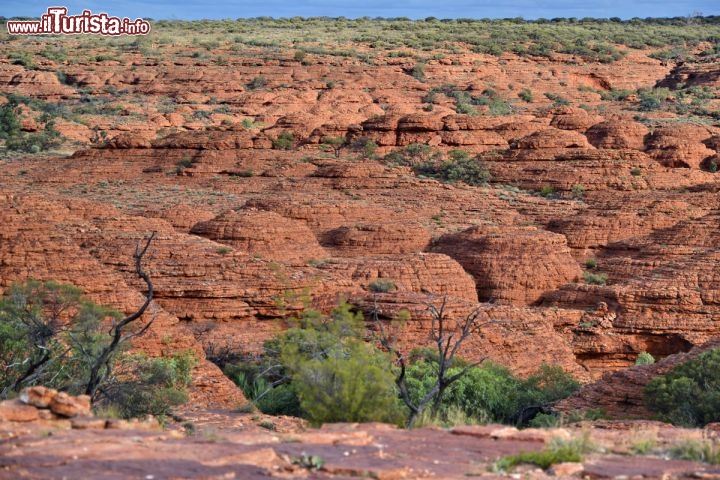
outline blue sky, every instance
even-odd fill
[[[79,14],[84,8],[96,13],[104,12],[114,16],[137,18],[171,19],[230,18],[265,16],[280,17],[303,16],[345,16],[349,18],[368,16],[424,18],[430,16],[441,18],[486,18],[522,17],[527,19],[565,17],[609,17],[632,18],[686,16],[697,12],[707,15],[720,15],[720,0],[682,0],[670,1],[648,0],[575,0],[478,0],[308,0],[304,1],[268,0],[253,1],[239,0],[214,0],[194,1],[172,0],[0,0],[0,15],[8,17],[15,16],[30,16],[39,17],[50,6],[60,5],[68,8],[70,14]]]

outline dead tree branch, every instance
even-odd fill
[[[143,270],[142,260],[157,232],[153,232],[147,239],[142,247],[139,241],[134,252],[135,273],[146,283],[147,291],[144,302],[140,308],[113,325],[109,333],[111,337],[110,343],[103,348],[93,362],[90,371],[90,375],[86,388],[85,393],[91,397],[95,396],[101,383],[111,375],[113,357],[121,345],[130,339],[143,334],[147,331],[154,321],[156,316],[155,312],[147,323],[135,332],[125,332],[131,325],[143,316],[153,299],[154,289],[150,276]]]

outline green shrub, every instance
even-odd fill
[[[46,125],[44,131],[30,133],[20,132],[12,136],[7,137],[5,145],[6,149],[14,151],[20,151],[34,154],[54,148],[58,146],[62,143],[62,138],[57,130],[55,130],[53,121],[49,121]]]
[[[384,293],[393,291],[397,289],[395,284],[391,279],[378,278],[369,284],[369,291],[377,293]]]
[[[605,285],[607,282],[607,275],[600,273],[594,273],[586,271],[583,274],[583,278],[586,283],[594,285]]]
[[[638,96],[639,100],[638,109],[641,111],[652,111],[660,109],[665,103],[666,99],[670,98],[673,96],[669,89],[665,88],[658,88],[656,89],[642,89],[638,91]]]
[[[497,471],[506,471],[513,467],[523,464],[529,464],[536,465],[543,469],[547,469],[553,465],[566,462],[582,462],[583,458],[581,454],[571,447],[557,447],[533,452],[521,452],[504,457],[494,463],[493,469]]]
[[[580,200],[584,197],[585,189],[585,187],[581,184],[574,184],[571,191],[573,198]]]
[[[109,336],[103,335],[102,324],[104,320],[120,318],[119,313],[85,300],[77,287],[50,281],[46,282],[29,280],[21,284],[12,284],[6,294],[0,301],[0,398],[5,398],[27,386],[40,385],[66,390],[74,394],[84,393],[84,388],[95,353],[110,341]],[[70,318],[63,316],[69,314]]]
[[[490,174],[481,164],[476,158],[472,158],[464,151],[459,149],[455,149],[450,151],[448,159],[443,161],[432,159],[413,165],[413,169],[416,174],[431,177],[443,181],[453,183],[461,181],[469,185],[476,186],[486,185],[490,179]]]
[[[0,105],[0,139],[5,139],[13,137],[20,133],[21,124],[16,112],[17,105],[12,102],[9,102],[4,105]]]
[[[227,367],[225,371],[236,379],[248,397],[265,413],[302,415],[314,424],[344,421],[378,421],[401,423],[406,413],[399,400],[392,363],[390,357],[363,340],[364,327],[362,314],[353,314],[349,304],[341,304],[328,317],[308,308],[295,322],[296,325],[265,343],[263,356],[257,363],[247,362]]]
[[[374,347],[361,341],[346,343],[346,350],[342,355],[326,358],[301,359],[294,372],[293,381],[300,403],[300,407],[311,422],[317,424],[328,422],[354,422],[381,421],[398,422],[403,419],[394,382],[395,375],[389,365],[389,360],[386,356],[375,351]]]
[[[8,59],[12,60],[12,64],[16,65],[20,65],[28,69],[33,69],[37,68],[33,60],[32,55],[28,52],[10,52],[8,55]]]
[[[426,79],[425,74],[425,63],[419,62],[413,67],[413,68],[411,73],[412,77],[421,82],[425,82]]]
[[[293,58],[295,61],[302,62],[305,60],[306,56],[306,52],[302,50],[296,50],[293,55]]]
[[[488,106],[488,112],[494,116],[501,116],[508,115],[514,112],[515,110],[511,103],[502,98],[498,93],[491,89],[485,89],[480,96],[472,97],[471,101],[473,105]]]
[[[708,463],[715,465],[720,464],[720,448],[714,442],[707,440],[698,441],[696,440],[687,440],[674,445],[670,449],[668,453],[670,458]]]
[[[522,100],[530,104],[533,100],[533,95],[531,90],[527,88],[525,88],[519,92],[518,93],[518,97]]]
[[[333,137],[327,136],[322,138],[322,142],[320,146],[319,146],[321,150],[326,151],[332,150],[336,158],[339,158],[342,150],[348,145],[348,141],[345,137],[341,136]]]
[[[552,93],[545,93],[545,97],[552,101],[554,107],[557,107],[570,105],[570,101],[560,95]]]
[[[250,90],[256,90],[261,89],[267,86],[267,80],[264,76],[260,75],[253,78],[253,80],[246,84],[246,87]]]
[[[712,349],[676,367],[666,375],[654,378],[647,386],[645,392],[645,399],[647,406],[663,420],[677,425],[691,427],[700,427],[712,422],[720,421],[720,349]]]
[[[192,381],[191,372],[197,361],[194,355],[190,352],[182,352],[169,357],[153,358],[148,358],[143,355],[135,355],[124,359],[113,382],[104,389],[104,397],[99,405],[112,405],[116,407],[123,418],[141,417],[149,414],[162,419],[170,414],[173,407],[183,404],[188,400],[187,388]]]
[[[492,466],[492,470],[496,472],[502,471],[506,471],[518,465],[525,464],[529,464],[536,465],[543,469],[547,469],[556,464],[568,462],[582,462],[584,454],[591,452],[596,448],[590,443],[588,435],[583,435],[582,437],[567,441],[557,440],[552,441],[548,447],[542,450],[529,452],[521,452],[504,457],[496,461]]]
[[[639,353],[636,359],[635,364],[636,365],[648,365],[656,363],[655,362],[655,358],[649,353],[644,351]]]
[[[294,136],[291,132],[283,131],[278,136],[276,139],[272,140],[272,145],[274,149],[281,150],[291,150],[294,146],[295,141]]]
[[[584,263],[585,267],[589,269],[593,269],[597,267],[597,260],[594,258],[588,258]]]
[[[477,110],[471,104],[463,103],[457,103],[456,106],[456,112],[459,114],[463,114],[472,116],[477,115]]]
[[[459,408],[469,421],[483,423],[494,422],[526,425],[548,405],[573,393],[581,386],[559,367],[543,365],[540,370],[524,381],[517,378],[506,368],[486,361],[482,366],[471,368],[448,388],[438,414],[439,420],[447,420],[451,415],[453,408]],[[407,383],[409,392],[413,401],[417,401],[433,387],[433,373],[437,367],[436,353],[416,350],[413,357],[421,359],[411,364],[407,370]],[[463,361],[458,360],[450,367],[449,376],[459,372],[465,365]]]
[[[638,167],[633,167],[630,172],[632,176],[639,176],[642,174],[642,170]]]
[[[377,149],[378,147],[377,143],[373,140],[365,137],[361,137],[353,141],[351,145],[352,149],[360,153],[361,158],[371,159],[375,158]]]
[[[549,185],[544,185],[543,187],[542,185],[540,192],[539,191],[540,196],[546,197],[550,197],[556,195],[556,191],[554,187]]]

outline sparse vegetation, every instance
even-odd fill
[[[295,143],[295,139],[293,134],[286,131],[282,131],[276,139],[272,140],[272,145],[274,149],[279,150],[290,150],[294,147]]]
[[[531,90],[526,88],[518,92],[518,97],[525,102],[530,103],[532,102],[534,98]]]
[[[368,287],[371,292],[380,293],[385,293],[393,291],[397,289],[395,282],[389,279],[379,278],[370,283]]]
[[[260,75],[255,77],[254,76],[253,80],[249,82],[246,86],[249,90],[256,90],[261,89],[266,87],[268,82],[266,78],[264,76]]]
[[[590,442],[588,436],[568,441],[554,441],[549,447],[539,451],[521,452],[504,457],[496,461],[492,466],[492,470],[497,472],[502,471],[507,471],[518,465],[525,464],[535,465],[543,469],[547,469],[556,464],[567,462],[582,462],[584,454],[591,452],[594,448]]]
[[[596,273],[585,271],[583,274],[583,280],[587,283],[593,285],[605,285],[607,282],[607,275],[602,273]]]
[[[433,156],[429,159],[420,163],[413,165],[413,169],[418,175],[422,175],[434,178],[451,183],[462,182],[474,186],[478,186],[485,185],[490,179],[490,173],[483,167],[478,159],[470,157],[466,151],[458,149],[454,149],[449,152],[449,158],[445,160],[439,160],[438,156]]]

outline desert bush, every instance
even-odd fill
[[[413,68],[411,72],[412,77],[421,82],[425,82],[426,79],[425,74],[425,63],[419,62],[418,62]]]
[[[28,69],[33,69],[37,68],[36,64],[35,64],[31,54],[28,52],[10,52],[8,55],[8,59],[10,59],[14,65],[20,65]]]
[[[272,141],[272,145],[274,149],[281,150],[291,150],[294,146],[295,141],[294,136],[291,132],[283,131]]]
[[[656,363],[655,362],[655,358],[649,353],[644,351],[639,353],[636,359],[635,364],[636,365],[648,365]]]
[[[583,278],[586,283],[594,285],[605,285],[607,282],[607,275],[600,273],[594,273],[586,271],[583,274]]]
[[[528,103],[532,102],[533,100],[533,95],[531,90],[527,88],[525,88],[518,92],[518,97],[522,100]]]
[[[647,406],[663,420],[677,425],[691,427],[700,427],[712,422],[720,421],[720,349],[712,349],[676,367],[668,374],[654,378],[647,386],[645,392],[645,399]]]
[[[710,440],[685,440],[671,446],[668,452],[668,457],[676,459],[708,463],[715,465],[720,464],[720,449],[717,444]]]
[[[579,200],[583,198],[584,196],[585,191],[585,187],[581,184],[574,184],[571,190],[572,197]]]
[[[553,102],[553,106],[556,107],[565,106],[570,105],[570,101],[560,95],[548,92],[544,94],[546,98],[547,98]]]
[[[263,357],[255,362],[246,362],[229,367],[246,387],[245,393],[263,411],[290,414],[299,414],[315,424],[343,421],[379,421],[401,423],[406,414],[398,398],[394,370],[389,356],[363,340],[363,316],[353,313],[349,304],[343,303],[327,316],[309,308],[293,322],[294,326],[265,343]],[[270,388],[259,391],[263,385]],[[243,372],[243,376],[238,377],[237,372]]]
[[[149,358],[143,355],[135,355],[123,358],[118,367],[118,373],[103,389],[104,394],[99,403],[100,407],[110,405],[115,407],[123,418],[141,417],[150,414],[161,419],[169,415],[174,407],[187,402],[188,398],[187,388],[192,381],[191,372],[197,361],[194,355],[190,351],[175,354],[169,357]]]
[[[472,158],[464,150],[458,149],[454,149],[449,152],[449,158],[441,161],[436,158],[432,158],[412,166],[416,174],[431,177],[443,181],[453,183],[461,181],[469,185],[476,186],[486,185],[490,179],[490,173],[485,169],[477,158]]]
[[[521,452],[500,458],[492,465],[491,469],[496,472],[506,471],[518,465],[525,464],[529,464],[536,465],[543,469],[547,469],[556,464],[568,462],[582,462],[584,454],[592,452],[596,447],[592,445],[587,436],[565,441],[559,440],[552,441],[549,446],[542,450],[527,452]]]
[[[390,279],[378,278],[369,284],[369,291],[377,293],[383,293],[393,291],[397,288],[394,282]]]
[[[16,112],[17,106],[14,102],[9,102],[4,105],[0,105],[0,139],[7,139],[16,136],[20,131],[21,124]]]
[[[267,86],[267,80],[264,76],[260,75],[255,77],[250,82],[246,84],[246,87],[250,90],[256,90],[261,89]]]
[[[337,159],[339,158],[342,150],[348,146],[348,142],[346,138],[342,136],[330,137],[332,136],[327,136],[322,138],[322,142],[320,146],[319,146],[321,150],[326,151],[332,151]]]
[[[639,98],[638,109],[641,111],[652,111],[660,109],[664,104],[667,99],[673,96],[669,89],[665,88],[659,88],[655,89],[642,89],[638,91],[638,100]]]
[[[494,116],[499,116],[508,115],[514,112],[515,110],[511,103],[502,98],[498,93],[491,89],[485,89],[480,96],[471,97],[471,102],[473,105],[486,106],[490,114]]]
[[[362,159],[363,158],[370,159],[375,158],[378,146],[375,141],[366,137],[362,137],[355,140],[351,143],[351,148],[355,151],[359,152]]]
[[[540,196],[547,197],[551,197],[555,195],[556,191],[554,187],[550,185],[546,185],[542,186],[539,192]]]
[[[71,285],[29,280],[21,284],[12,284],[6,294],[0,301],[0,398],[5,398],[27,386],[42,385],[65,390],[75,394],[83,393],[84,385],[92,359],[91,354],[99,350],[110,339],[101,335],[102,322],[106,319],[117,319],[121,314],[83,299],[80,289]]]
[[[581,385],[559,367],[543,365],[540,370],[524,381],[514,376],[507,368],[485,361],[481,366],[471,368],[447,389],[440,409],[437,413],[439,419],[448,420],[453,407],[462,411],[466,422],[478,422],[482,423],[495,422],[525,425],[555,401],[567,397],[578,389]],[[414,356],[417,360],[407,369],[408,389],[413,400],[419,400],[432,386],[433,372],[437,367],[436,353],[425,350],[415,351]],[[450,375],[459,372],[466,364],[461,360],[456,360],[448,373]]]

